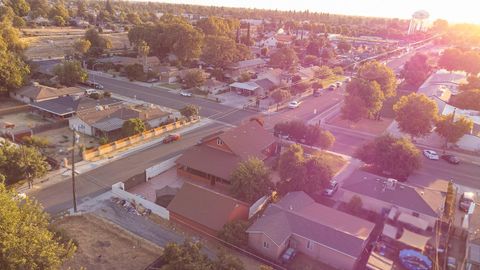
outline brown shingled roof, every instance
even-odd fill
[[[31,98],[35,100],[39,100],[58,97],[68,95],[84,93],[82,89],[76,87],[54,88],[42,85],[32,85],[26,86],[21,88],[16,91],[16,94],[25,96],[26,97]]]
[[[186,182],[178,192],[167,208],[170,211],[176,214],[189,219],[209,228],[218,231],[220,231],[226,223],[232,219],[232,214],[234,210],[239,207],[242,207],[246,214],[243,218],[246,220],[248,217],[248,205],[231,197],[228,196],[203,187]]]

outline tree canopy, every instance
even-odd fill
[[[226,36],[208,36],[205,40],[205,45],[203,49],[202,59],[207,63],[220,68],[224,68],[232,64],[232,63],[250,58],[250,54],[248,50],[246,51],[243,49],[244,45],[240,44],[236,44],[234,40]]]
[[[199,113],[199,107],[195,105],[191,104],[189,104],[180,110],[180,113],[185,117],[189,118],[197,116]]]
[[[2,143],[0,146],[0,174],[6,177],[6,184],[12,184],[20,180],[25,179],[31,182],[33,179],[44,176],[46,174],[48,165],[45,161],[44,156],[35,147],[21,146],[17,147],[8,143]]]
[[[432,68],[428,63],[428,58],[425,54],[417,53],[409,59],[405,64],[402,70],[402,75],[408,84],[414,87],[419,87],[427,78],[431,72]]]
[[[463,136],[471,131],[473,127],[473,123],[471,120],[464,117],[458,117],[454,120],[453,115],[449,115],[443,116],[437,121],[435,131],[441,136],[445,139],[444,150],[449,142],[453,144],[459,141]]]
[[[474,89],[472,90],[462,91],[453,98],[452,99],[451,103],[456,107],[463,109],[480,111],[480,89]]]
[[[88,77],[88,73],[83,69],[79,61],[65,61],[55,66],[53,71],[55,75],[57,75],[59,80],[62,85],[69,86],[73,86],[78,83],[86,81]]]
[[[418,137],[422,137],[430,133],[434,126],[437,118],[438,110],[436,103],[432,100],[423,94],[413,93],[407,96],[402,96],[398,102],[393,106],[396,116],[395,118],[401,131],[407,133],[413,138]]]
[[[289,47],[283,47],[271,55],[270,59],[270,63],[272,66],[280,68],[286,70],[294,66],[298,63],[299,60],[297,55],[294,50]]]
[[[367,164],[371,165],[380,172],[385,172],[399,179],[405,179],[416,170],[420,168],[421,164],[420,156],[421,158],[420,150],[415,147],[407,138],[396,138],[389,134],[386,134],[375,139],[363,145],[356,151],[355,156],[363,161]]]
[[[43,212],[40,205],[28,198],[22,199],[12,190],[8,190],[3,183],[0,183],[0,226],[2,229],[0,240],[0,264],[3,269],[9,269],[50,270],[59,269],[64,261],[72,256],[76,249],[72,241],[65,242],[53,232],[49,230],[49,223],[47,215]]]
[[[380,85],[380,89],[383,93],[385,99],[396,95],[396,77],[392,69],[381,63],[377,61],[370,61],[359,67],[358,73],[358,77],[370,81],[375,81]]]
[[[254,202],[263,196],[268,194],[270,192],[272,185],[270,179],[270,172],[261,159],[252,157],[245,161],[240,163],[237,168],[233,171],[230,179],[231,183],[231,187],[230,191],[236,198],[250,203]]]
[[[203,18],[199,20],[196,24],[197,27],[202,30],[202,31],[206,36],[210,35],[215,36],[227,36],[233,38],[234,31],[240,27],[239,21],[234,19],[227,19],[214,16],[210,16],[207,18]]]
[[[357,121],[364,117],[372,118],[379,113],[383,105],[385,98],[384,94],[381,90],[381,86],[377,82],[359,78],[354,78],[347,86],[346,90],[348,94],[342,109],[342,117],[353,121]]]
[[[137,118],[131,118],[123,123],[122,130],[123,135],[126,137],[132,136],[138,134],[139,134],[147,130],[147,128],[145,124],[141,119]]]
[[[192,69],[187,72],[184,79],[185,85],[187,88],[198,87],[202,86],[206,79],[203,70],[199,69]]]
[[[224,225],[222,231],[220,231],[219,236],[219,237],[228,242],[237,246],[246,247],[248,243],[248,235],[246,232],[249,226],[249,222],[242,220],[236,220],[227,223]]]
[[[96,28],[88,29],[85,33],[84,39],[89,41],[91,45],[88,51],[88,54],[97,57],[103,54],[107,49],[111,49],[112,47],[111,41],[107,38],[100,35]]]
[[[23,52],[27,45],[21,41],[19,31],[11,26],[11,23],[7,22],[0,22],[0,92],[4,92],[16,89],[24,85],[30,72],[30,67],[23,61]]]

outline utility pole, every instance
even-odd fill
[[[72,171],[72,187],[73,203],[74,213],[78,212],[77,211],[76,191],[75,186],[75,148],[78,138],[79,140],[79,135],[76,133],[75,128],[76,127],[73,127],[72,132],[72,163],[71,167]]]

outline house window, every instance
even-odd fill
[[[217,145],[223,145],[223,141],[219,138],[217,138]]]
[[[419,217],[419,213],[415,212],[414,212],[411,214],[415,217]]]
[[[265,248],[269,248],[269,243],[264,241],[263,244],[264,249]]]
[[[307,246],[306,244],[307,249],[312,249],[312,245],[311,241],[307,241]]]

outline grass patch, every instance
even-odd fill
[[[301,254],[297,254],[296,258],[291,262],[288,268],[288,269],[297,270],[306,270],[304,269],[313,270],[335,270],[337,269],[333,267],[313,259],[312,259],[305,255],[300,253]]]
[[[335,75],[328,78],[324,79],[322,79],[318,80],[319,83],[322,84],[323,88],[328,88],[329,85],[334,83],[338,81],[343,81],[345,77],[346,76],[340,75]]]
[[[162,87],[168,88],[174,90],[178,90],[182,89],[182,85],[177,83],[164,83],[159,85]]]

